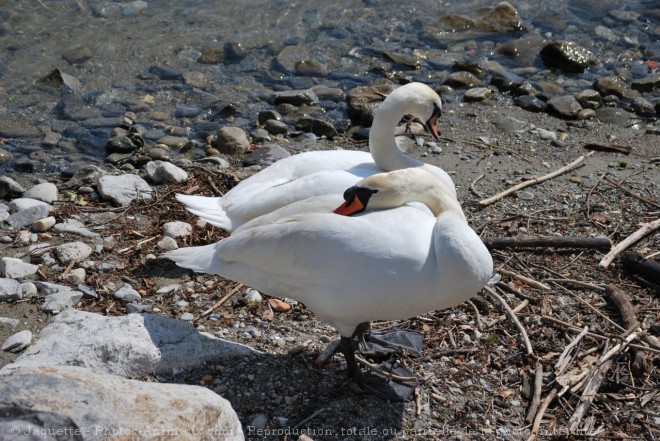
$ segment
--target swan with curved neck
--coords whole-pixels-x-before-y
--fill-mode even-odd
[[[398,320],[461,304],[478,292],[488,282],[493,270],[492,258],[480,238],[469,226],[458,202],[444,182],[425,169],[417,167],[373,175],[362,180],[344,192],[345,202],[336,208],[336,195],[328,195],[297,202],[244,225],[240,230],[216,244],[175,250],[164,255],[178,265],[199,272],[216,274],[243,283],[269,295],[293,298],[302,302],[321,320],[331,324],[339,331],[351,378],[362,385],[365,381],[354,359],[352,339],[366,323],[375,320]],[[412,202],[425,204],[433,214],[414,206]]]
[[[297,201],[324,194],[340,193],[358,180],[376,173],[412,167],[421,167],[431,172],[444,182],[455,197],[455,187],[449,175],[441,168],[425,164],[405,154],[398,149],[394,137],[394,129],[404,115],[409,114],[425,122],[434,137],[439,137],[436,125],[442,106],[439,96],[429,87],[420,83],[411,83],[400,87],[391,93],[375,112],[369,143],[370,153],[344,150],[306,152],[280,160],[269,167],[241,182],[222,197],[204,197],[178,194],[177,198],[194,214],[212,224],[231,231],[250,220]]]

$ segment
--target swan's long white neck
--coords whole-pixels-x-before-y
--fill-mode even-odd
[[[375,111],[373,123],[369,135],[369,147],[373,158],[378,167],[386,171],[391,171],[404,168],[417,167],[425,164],[409,156],[399,150],[395,141],[395,127],[406,113],[405,109],[397,108],[399,101],[386,101]]]

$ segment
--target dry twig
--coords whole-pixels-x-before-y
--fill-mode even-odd
[[[513,311],[509,306],[505,300],[490,287],[487,286],[483,288],[501,303],[511,319],[519,330],[525,344],[526,350],[528,355],[533,355],[533,350],[529,338],[525,329],[522,325]]]
[[[618,244],[612,248],[608,254],[602,258],[599,264],[600,268],[606,269],[617,256],[629,247],[645,236],[660,228],[660,218],[645,224],[640,228]]]
[[[479,203],[484,206],[489,205],[523,188],[543,182],[565,173],[573,169],[587,158],[594,154],[594,150],[584,155],[583,155],[571,163],[553,172],[537,178],[522,182],[508,189],[507,190],[489,198],[482,200]]]
[[[550,287],[542,283],[530,278],[516,273],[509,270],[499,269],[498,272],[504,275],[523,282],[529,286],[535,288],[543,290],[550,290]]]

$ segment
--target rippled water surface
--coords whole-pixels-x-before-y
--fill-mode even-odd
[[[538,54],[540,41],[569,38],[592,50],[599,59],[599,69],[610,69],[647,59],[660,60],[660,7],[657,0],[539,1],[512,2],[523,24],[519,30],[506,32],[454,31],[440,24],[442,16],[461,14],[474,18],[494,1],[466,0],[461,2],[378,0],[351,1],[325,0],[295,1],[198,1],[194,0],[133,2],[75,0],[55,1],[0,1],[0,79],[4,114],[24,119],[41,130],[64,131],[51,121],[60,96],[39,88],[37,81],[57,68],[81,81],[76,93],[107,116],[127,110],[116,104],[150,95],[153,109],[169,112],[190,101],[182,85],[164,86],[149,72],[152,66],[172,68],[180,73],[200,71],[209,85],[201,88],[219,98],[256,112],[266,96],[278,88],[304,88],[316,83],[347,89],[388,76],[400,75],[427,82],[439,81],[456,59],[494,60],[510,68],[544,69]],[[200,53],[209,48],[222,48],[230,42],[243,53],[235,62],[199,64]],[[308,59],[322,64],[327,72],[321,79],[292,75],[293,62]],[[417,69],[391,64],[382,69],[383,51],[412,55],[422,63]],[[94,56],[82,64],[69,64],[63,58],[63,51],[82,46],[89,48]],[[527,38],[531,43],[508,48],[505,44]],[[581,78],[591,82],[596,72],[586,72]],[[254,114],[242,115],[251,120]]]

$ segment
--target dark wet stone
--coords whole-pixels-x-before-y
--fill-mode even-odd
[[[239,63],[241,61],[247,56],[247,52],[239,42],[234,41],[230,41],[224,44],[224,61],[229,64]]]
[[[16,159],[14,163],[14,168],[16,171],[27,172],[35,172],[37,168],[37,164],[36,162],[27,157],[21,157]]]
[[[272,119],[268,119],[263,125],[265,130],[266,130],[271,134],[285,134],[289,131],[289,127],[283,122],[278,120]]]
[[[53,88],[53,89],[62,91],[66,93],[75,93],[81,89],[81,82],[75,77],[63,72],[59,69],[55,69],[47,75],[37,80],[37,83]]]
[[[187,131],[184,127],[182,131],[170,130],[168,135],[158,139],[157,142],[171,148],[178,149],[182,149],[189,140],[187,136]]]
[[[635,118],[634,114],[617,107],[602,107],[598,109],[597,108],[596,113],[598,118],[601,122],[614,124],[622,126],[626,126],[630,123],[630,119]]]
[[[14,154],[10,152],[5,149],[0,147],[0,162],[9,161],[14,159]]]
[[[295,63],[295,67],[294,71],[295,75],[317,77],[319,77],[327,75],[327,69],[324,64],[311,60],[302,60]]]
[[[175,117],[180,118],[193,118],[201,113],[201,109],[196,106],[182,106],[175,109],[174,113]]]
[[[244,166],[254,166],[252,165],[268,166],[281,159],[290,156],[289,152],[278,144],[264,144],[252,153],[246,156],[243,163]]]
[[[125,121],[123,117],[98,117],[84,120],[81,124],[83,126],[90,129],[99,128],[113,128],[122,125]]]
[[[542,97],[547,97],[547,99],[556,96],[560,96],[565,93],[564,88],[559,84],[553,81],[540,81],[536,83],[536,84],[540,90],[540,98],[545,99]]]
[[[224,48],[216,47],[206,47],[208,48],[203,48],[197,62],[203,64],[220,64],[224,62],[225,53]]]
[[[469,87],[479,83],[479,79],[472,73],[463,71],[454,72],[442,83],[455,88],[460,87]]]
[[[485,15],[481,16],[475,23],[475,27],[482,30],[497,32],[505,32],[516,31],[522,29],[522,24],[517,11],[509,2],[502,2],[487,10]]]
[[[492,96],[493,92],[491,89],[484,87],[478,87],[476,88],[472,88],[467,90],[464,95],[464,101],[469,102],[473,102],[484,101],[488,99]]]
[[[106,146],[106,151],[108,154],[113,153],[130,153],[138,150],[138,146],[127,136],[115,136],[117,137],[110,138]]]
[[[318,86],[314,86],[312,89],[316,94],[319,100],[323,101],[342,102],[345,100],[345,95],[342,89],[338,88],[320,85]]]
[[[266,142],[271,140],[269,133],[266,129],[261,128],[257,128],[253,130],[250,133],[251,138],[256,142]]]
[[[492,75],[490,83],[495,86],[501,91],[510,91],[515,89],[522,84],[524,80],[521,76],[517,75],[509,71],[505,70],[503,71],[497,72]]]
[[[611,18],[626,23],[631,23],[637,21],[640,15],[640,14],[633,11],[621,10],[611,10],[606,14]]]
[[[594,88],[603,95],[608,95],[612,94],[621,97],[625,97],[628,91],[628,86],[625,81],[618,77],[612,76],[598,78],[594,83]]]
[[[528,81],[523,81],[522,83],[515,88],[514,92],[518,95],[529,95],[534,96],[538,95],[539,91],[534,84],[533,84]]]
[[[302,60],[307,60],[311,59],[310,55],[302,46],[296,45],[292,45],[290,46],[285,46],[279,53],[276,58],[276,66],[288,73],[295,72],[296,63],[300,62]]]
[[[353,124],[366,126],[370,126],[373,120],[373,112],[382,102],[385,96],[392,92],[396,87],[392,84],[383,84],[385,85],[365,86],[361,86],[351,89],[347,95],[348,115]]]
[[[212,146],[216,148],[222,153],[231,154],[244,154],[250,147],[250,143],[245,132],[241,128],[228,126],[220,129],[217,134],[217,137]]]
[[[0,199],[9,199],[13,198],[18,197],[24,193],[25,189],[18,183],[12,179],[7,176],[0,176]]]
[[[574,42],[570,41],[554,41],[544,46],[540,53],[545,64],[550,67],[556,67],[568,72],[582,72],[588,68],[596,64],[596,59],[593,53]]]
[[[534,96],[530,95],[520,95],[515,98],[514,101],[518,106],[528,111],[535,112],[540,112],[546,110],[546,103],[538,98]]]
[[[55,109],[58,113],[66,119],[73,121],[79,121],[99,117],[101,114],[99,109],[90,106],[80,98],[74,95],[67,95],[59,101]]]
[[[218,101],[211,106],[211,112],[213,116],[224,118],[237,114],[237,109],[235,105],[231,103],[229,103],[222,101]]]
[[[263,110],[258,113],[258,122],[260,125],[264,125],[268,120],[275,120],[280,121],[282,120],[282,116],[277,112],[273,110]]]
[[[306,132],[302,133],[295,137],[295,141],[300,143],[307,144],[313,144],[317,142],[317,137],[314,133]]]
[[[62,58],[70,64],[81,64],[90,59],[93,58],[93,54],[90,48],[83,46],[77,46],[65,50],[62,55]]]
[[[275,105],[284,104],[290,104],[296,106],[308,105],[318,101],[318,98],[314,92],[310,89],[303,90],[296,90],[276,92],[273,95],[273,101]]]
[[[474,24],[474,20],[464,15],[454,14],[450,15],[444,16],[439,19],[439,24],[440,30],[443,30],[451,32],[455,32],[471,28]]]
[[[169,67],[165,66],[153,66],[149,68],[149,73],[156,75],[159,79],[164,80],[179,81],[183,81],[183,77],[181,72]]]
[[[0,120],[0,137],[5,138],[40,138],[42,135],[41,131],[36,128],[28,121],[17,120],[4,115]]]
[[[452,68],[453,71],[466,71],[471,73],[479,77],[481,77],[484,73],[484,69],[482,65],[479,61],[469,60],[461,60],[453,63]]]
[[[547,101],[547,112],[559,116],[566,119],[576,119],[582,108],[576,99],[571,95],[565,95],[561,96],[556,96]]]
[[[638,97],[633,100],[631,106],[636,114],[642,116],[647,117],[651,117],[656,115],[656,111],[652,103],[642,97]]]
[[[530,33],[520,38],[511,40],[498,46],[496,50],[499,53],[507,56],[516,60],[519,65],[533,65],[538,54],[544,43],[544,40],[538,35],[534,33]]]
[[[602,98],[598,91],[591,89],[586,89],[579,92],[576,96],[576,98],[583,108],[595,109],[599,108],[602,104]]]
[[[658,73],[653,75],[647,76],[641,79],[633,80],[631,85],[632,89],[642,92],[651,92],[656,88],[660,87],[660,73]]]
[[[332,139],[339,134],[338,133],[334,126],[329,122],[318,118],[308,117],[302,117],[296,121],[295,128],[306,132],[310,132],[320,137],[325,137],[329,139]]]
[[[421,64],[418,58],[414,56],[406,54],[388,51],[383,52],[383,54],[386,58],[392,61],[397,64],[415,69],[419,68]]]

